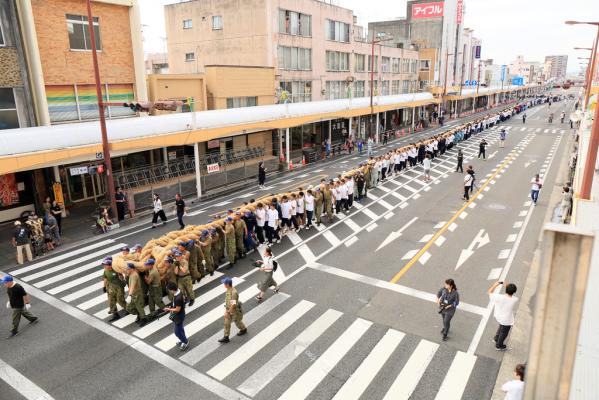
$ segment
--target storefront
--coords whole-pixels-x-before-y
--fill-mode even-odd
[[[0,176],[0,222],[3,222],[19,218],[23,212],[35,210],[35,200],[34,179],[32,171],[7,174]]]

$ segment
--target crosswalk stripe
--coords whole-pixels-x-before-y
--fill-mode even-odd
[[[103,274],[103,270],[98,270],[79,278],[72,280],[66,282],[66,283],[46,291],[53,295],[75,287],[80,285],[91,280],[98,279],[98,280],[102,278]],[[62,279],[63,278],[52,281],[49,280],[54,278],[49,279],[34,285],[34,286],[39,287],[43,287]],[[83,265],[89,268],[98,267],[98,263],[89,263],[91,264]]]
[[[114,251],[118,248],[123,246],[123,244],[119,244],[112,246],[72,260],[38,272],[27,276],[22,278],[23,281],[29,281],[37,279],[71,267],[79,264],[84,261],[88,261],[92,259],[97,259],[110,253]]]
[[[306,300],[302,300],[292,308],[284,313],[282,316],[268,325],[268,329],[264,330],[257,334],[252,336],[246,343],[212,368],[207,373],[216,379],[223,380],[250,359],[254,355],[298,320],[316,305]]]
[[[300,355],[335,322],[341,317],[342,313],[335,310],[329,309],[316,320],[306,329],[302,332],[259,369],[242,383],[237,389],[248,396],[253,397],[261,391],[265,387]]]
[[[371,191],[368,191],[366,196],[372,200],[375,201],[379,199],[379,197],[371,193]]]
[[[350,218],[346,218],[344,221],[347,226],[355,232],[359,232],[362,228],[355,222]]]
[[[34,264],[16,270],[11,272],[11,275],[17,276],[43,267],[50,264],[69,258],[76,254],[80,252],[85,252],[115,242],[111,239],[106,239],[108,240],[101,241],[85,247],[81,248],[62,254],[56,256]]]
[[[391,329],[389,329],[366,358],[345,383],[332,399],[335,400],[346,400],[359,399],[370,383],[376,376],[396,348],[405,336],[404,333]]]
[[[383,185],[379,185],[377,188],[383,191],[388,193],[389,192],[392,190],[388,188]]]
[[[464,391],[476,361],[476,356],[459,351],[456,354],[439,390],[434,400],[460,400]]]
[[[82,297],[95,291],[103,289],[104,283],[101,281],[81,289],[68,295],[61,298],[61,300],[62,300],[66,302],[70,302],[77,299]]]
[[[376,220],[378,217],[378,215],[368,208],[364,208],[362,211],[365,215],[374,220]]]
[[[219,331],[190,350],[179,359],[190,365],[194,365],[203,359],[221,346],[217,340],[223,334]],[[291,297],[283,293],[278,293],[254,308],[244,315],[243,321],[246,327],[250,327],[255,322],[272,311],[272,310]],[[223,317],[224,309],[218,308],[213,311],[216,311],[216,318],[208,318],[206,317],[213,312],[211,311],[200,318],[185,326],[185,330],[188,337],[198,332],[209,324],[218,319]],[[168,341],[164,340],[156,344],[157,347],[165,351],[173,347],[177,339],[171,335],[167,339],[172,338]],[[258,291],[249,292],[253,289],[248,289],[240,294],[240,301],[244,297],[248,299],[254,296]],[[172,345],[166,345],[172,342]]]
[[[351,325],[301,376],[279,397],[279,400],[297,400],[306,398],[314,389],[330,372],[335,366],[355,344],[369,328],[372,324],[371,322],[358,318]]]
[[[409,399],[434,356],[439,346],[438,344],[425,340],[421,340],[395,380],[387,392],[383,400],[396,400]]]
[[[332,246],[336,246],[340,244],[341,243],[339,239],[329,230],[327,230],[323,232],[323,237],[324,237],[330,242]]]
[[[300,245],[297,249],[300,254],[304,259],[307,263],[312,262],[316,259],[316,256],[306,244]]]
[[[401,201],[405,201],[406,199],[405,197],[400,194],[396,192],[392,192],[391,195],[395,197]]]
[[[390,204],[382,199],[380,199],[379,198],[378,203],[389,210],[393,209],[394,207]]]
[[[289,231],[286,235],[287,238],[291,241],[294,246],[297,245],[302,242],[302,240],[300,236],[295,232],[291,231]]]
[[[417,191],[417,190],[413,188],[408,185],[403,185],[402,188],[404,188],[413,193],[416,193]]]

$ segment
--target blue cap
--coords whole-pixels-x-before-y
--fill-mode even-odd
[[[127,263],[127,268],[130,269],[135,269],[135,265],[132,263]]]
[[[178,247],[174,247],[172,248],[171,249],[172,254],[173,253],[177,251],[178,251]]]
[[[246,217],[251,217],[251,212],[250,211],[246,211],[245,214]]]
[[[228,213],[232,213],[235,211],[232,209],[228,209],[227,213],[228,211]]]
[[[112,265],[112,259],[107,257],[102,260],[102,265]]]
[[[210,231],[212,234],[216,233],[216,229],[215,228],[211,228]]]
[[[177,250],[178,251],[173,252],[173,254],[175,257],[179,257],[183,255],[183,253]]]
[[[13,282],[13,277],[8,275],[6,275],[2,277],[1,282],[4,283]]]
[[[148,265],[153,265],[155,264],[155,260],[152,258],[150,258],[143,264],[147,266]]]
[[[128,251],[126,252],[130,251],[130,248],[126,246],[125,246],[121,248],[121,251]]]
[[[225,277],[221,279],[221,283],[227,285],[232,285],[232,278],[228,277]]]
[[[188,243],[183,241],[180,241],[178,244],[179,246],[186,247]]]
[[[165,262],[170,263],[174,263],[174,259],[171,257],[169,256],[165,258]]]
[[[209,231],[207,230],[202,230],[201,235],[204,236],[208,235],[209,233]]]
[[[226,220],[228,222],[230,222],[234,220],[230,217],[227,217]]]
[[[143,246],[141,244],[137,244],[133,247],[136,249],[143,249]]]
[[[195,240],[191,239],[187,242],[188,247],[189,245],[193,245],[195,244]]]

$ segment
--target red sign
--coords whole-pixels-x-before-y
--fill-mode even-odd
[[[444,2],[431,2],[433,3],[412,4],[412,19],[416,19],[438,17],[443,17]]]
[[[456,22],[457,24],[461,24],[462,23],[463,11],[463,0],[458,0],[457,3],[457,9]]]
[[[212,164],[208,164],[207,167],[207,172],[210,173],[219,172],[220,168],[218,163],[214,163]]]

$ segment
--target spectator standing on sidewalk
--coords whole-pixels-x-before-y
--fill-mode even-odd
[[[117,187],[117,193],[115,194],[115,198],[117,209],[118,221],[123,221],[125,218],[125,214],[127,206],[126,195],[123,191],[121,187]]]
[[[259,164],[258,168],[259,188],[264,188],[266,176],[266,169],[263,161],[260,161]]]
[[[163,209],[161,201],[158,194],[154,194],[153,197],[153,208],[152,229],[156,228],[156,224],[159,216],[164,226],[166,224],[167,220],[166,216]]]
[[[499,325],[494,339],[495,345],[497,351],[504,351],[508,349],[504,342],[508,335],[510,330],[514,323],[514,318],[515,308],[518,301],[518,297],[512,296],[516,293],[517,289],[515,284],[504,281],[496,281],[488,290],[489,297],[494,306],[494,316]],[[505,294],[494,293],[495,289],[501,285],[505,285]]]
[[[24,261],[23,260],[23,249],[25,251],[28,261],[32,261],[33,258],[32,255],[30,239],[30,234],[27,229],[22,225],[20,221],[15,221],[15,226],[12,233],[12,243],[15,248],[16,246],[17,254],[17,260],[18,264],[22,265]]]
[[[18,329],[21,317],[24,317],[32,323],[36,323],[38,321],[38,317],[33,316],[29,311],[31,307],[29,296],[21,285],[14,283],[12,276],[5,275],[1,280],[7,289],[7,292],[9,300],[6,307],[12,309],[12,328],[8,338],[16,337],[19,334]]]
[[[62,223],[61,225],[62,219],[62,211],[63,211],[61,206],[55,199],[52,203],[52,205],[50,210],[52,214],[56,219],[60,235],[62,235]]]
[[[514,374],[516,379],[509,381],[502,385],[501,390],[506,393],[505,400],[522,400],[523,398],[524,389],[525,383],[524,385],[525,365],[523,364],[517,364],[515,368]]]

